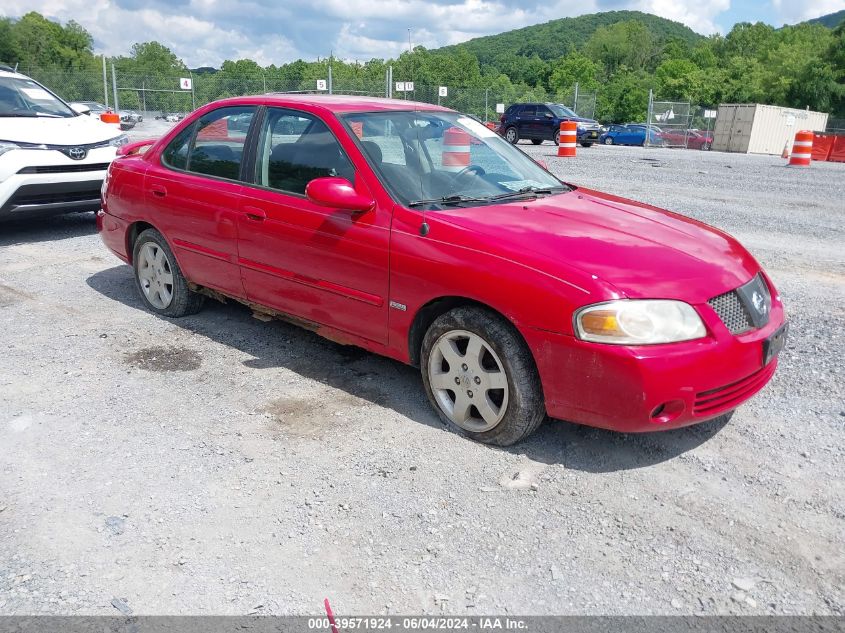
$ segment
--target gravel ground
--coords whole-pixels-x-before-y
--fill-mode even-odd
[[[702,152],[610,147],[579,148],[577,159],[556,159],[549,145],[521,146],[567,180],[665,206],[726,229],[739,237],[770,271],[786,303],[793,326],[774,381],[723,426],[706,425],[660,434],[629,436],[558,422],[546,423],[531,440],[506,451],[464,441],[441,426],[425,399],[416,369],[332,343],[285,323],[255,321],[245,307],[210,302],[201,314],[178,320],[161,319],[142,309],[128,269],[109,254],[95,235],[91,213],[0,227],[0,614],[318,614],[325,596],[339,613],[684,614],[843,614],[845,604],[843,459],[845,323],[845,165],[817,164],[806,170],[786,170],[781,159]]]

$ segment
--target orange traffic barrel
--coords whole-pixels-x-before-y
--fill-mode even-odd
[[[441,164],[443,169],[447,171],[459,172],[470,165],[470,151],[471,137],[469,133],[457,127],[451,127],[444,132]]]
[[[558,150],[558,157],[576,157],[577,133],[577,123],[573,121],[564,121],[560,123]]]
[[[797,166],[806,167],[810,166],[812,154],[813,140],[814,133],[811,131],[803,130],[796,133],[793,145],[793,150],[789,160],[788,166]]]
[[[100,115],[101,121],[105,123],[112,124],[120,124],[120,117],[117,113],[111,112],[105,112]]]

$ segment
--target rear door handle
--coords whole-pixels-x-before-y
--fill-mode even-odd
[[[166,197],[167,191],[165,187],[161,185],[152,185],[151,190],[154,195],[158,197]]]
[[[266,212],[259,208],[251,206],[244,206],[244,213],[249,220],[256,221],[264,221],[267,217]]]

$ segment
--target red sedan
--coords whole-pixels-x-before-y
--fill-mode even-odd
[[[711,149],[713,139],[712,134],[693,129],[687,130],[683,130],[667,129],[665,127],[659,135],[662,140],[669,146],[684,147],[688,149],[694,149],[707,151]]]
[[[330,338],[418,366],[431,404],[445,422],[481,442],[508,446],[525,438],[548,416],[627,432],[669,429],[726,416],[763,387],[773,376],[785,338],[785,316],[779,294],[753,257],[731,236],[691,219],[639,203],[563,183],[481,123],[445,108],[403,101],[338,96],[272,95],[222,100],[200,108],[158,141],[127,146],[109,170],[97,224],[104,242],[119,258],[133,266],[139,294],[151,312],[174,318],[198,311],[206,297],[234,299],[268,315],[292,320]]]

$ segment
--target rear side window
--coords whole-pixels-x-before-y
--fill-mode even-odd
[[[165,149],[162,154],[162,161],[168,166],[178,169],[185,170],[187,167],[187,160],[191,140],[196,126],[195,124],[187,127],[176,136]]]
[[[241,162],[243,158],[247,133],[255,112],[255,107],[238,106],[218,109],[205,115],[198,121],[195,139],[189,155],[187,171],[234,180],[239,179]]]
[[[335,176],[354,182],[354,168],[337,140],[323,121],[316,117],[306,113],[274,108],[269,108],[264,119],[259,144],[259,152],[256,164],[256,183],[261,186],[301,195],[310,181],[318,177]]]
[[[531,105],[523,107],[520,113],[521,116],[525,116],[530,117],[536,116],[537,109],[536,106]]]

